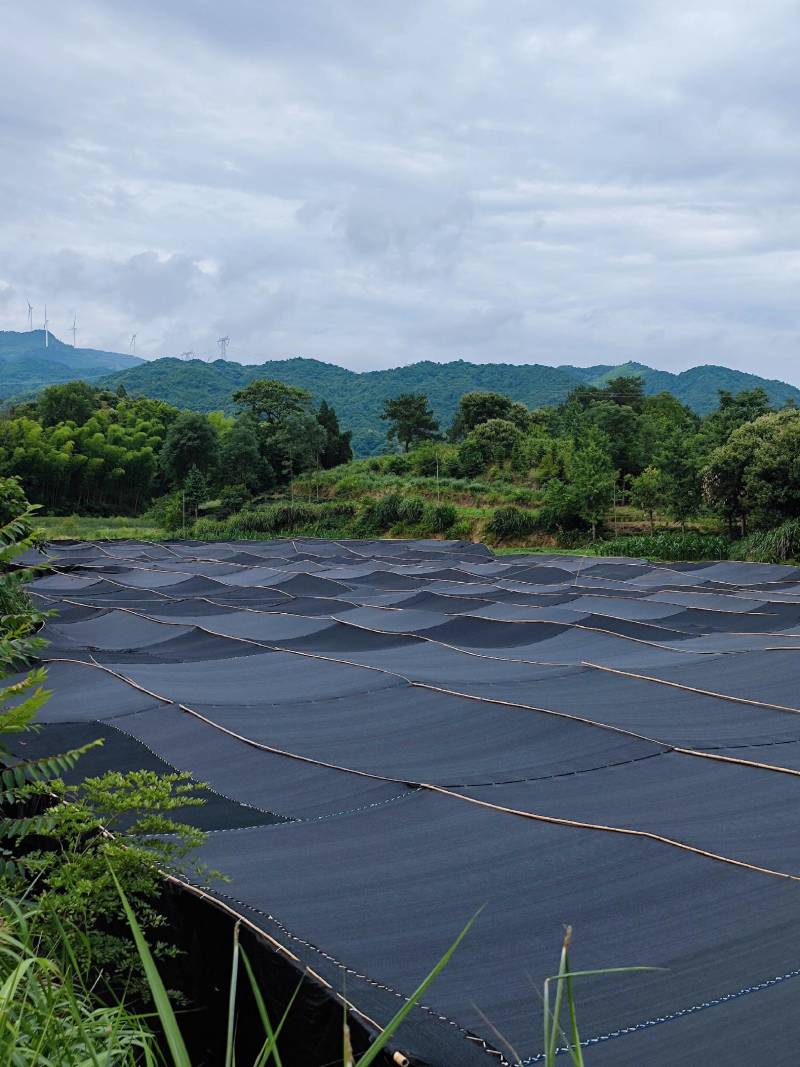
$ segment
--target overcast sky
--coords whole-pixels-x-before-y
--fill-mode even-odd
[[[800,382],[800,21],[795,0],[427,0],[128,0],[31,0],[3,6],[0,74],[0,328],[23,329],[29,297],[39,326],[45,299],[53,330],[65,340],[77,310],[79,344],[125,351],[135,330],[139,355],[215,352],[219,334],[231,335],[229,357],[249,362],[304,354],[362,370],[425,359],[592,364],[636,359],[671,370],[711,361]]]

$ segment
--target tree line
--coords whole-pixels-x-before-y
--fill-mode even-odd
[[[159,400],[128,397],[123,386],[113,392],[78,381],[48,387],[35,399],[15,406],[0,419],[0,476],[17,476],[31,501],[54,511],[138,514],[155,498],[179,491],[192,508],[212,490],[218,490],[234,508],[255,493],[281,488],[305,470],[334,466],[352,459],[349,432],[341,432],[335,410],[323,401],[316,410],[307,391],[275,381],[257,380],[233,395],[239,412],[233,417],[212,411],[209,415],[182,411]]]
[[[646,397],[639,376],[620,376],[601,386],[579,386],[558,406],[532,409],[500,393],[475,391],[463,395],[451,425],[442,430],[423,394],[403,394],[385,402],[382,417],[388,422],[387,441],[414,455],[413,469],[420,474],[424,466],[450,477],[520,478],[540,491],[539,526],[555,530],[590,527],[593,535],[615,502],[628,502],[648,513],[652,530],[656,511],[663,511],[684,528],[687,520],[707,510],[725,520],[730,534],[746,535],[750,526],[765,528],[800,514],[800,409],[790,405],[775,411],[761,387],[735,394],[720,389],[717,409],[702,418],[668,392]]]
[[[394,454],[398,471],[413,460],[413,472],[455,478],[517,481],[537,491],[540,528],[596,530],[616,501],[631,503],[647,512],[652,527],[657,511],[682,524],[705,510],[725,520],[731,533],[769,527],[800,514],[800,410],[790,405],[776,411],[760,387],[735,394],[721,390],[717,409],[702,418],[668,392],[646,397],[640,377],[623,375],[602,386],[579,386],[559,405],[532,409],[508,396],[485,390],[462,394],[451,425],[441,428],[424,393],[407,393],[385,400],[382,415],[387,425],[385,451]],[[236,512],[255,496],[285,492],[298,474],[348,463],[352,458],[351,433],[340,428],[335,410],[324,400],[314,408],[309,391],[271,379],[256,379],[232,395],[237,414],[185,412],[159,400],[129,397],[122,386],[114,392],[78,381],[52,386],[0,416],[0,476],[17,475],[30,499],[55,512],[139,514],[157,497],[185,520],[197,514],[198,504],[214,495],[225,513]]]

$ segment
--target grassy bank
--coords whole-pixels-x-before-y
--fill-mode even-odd
[[[152,540],[163,539],[168,536],[163,529],[144,519],[120,516],[96,518],[77,515],[65,516],[36,516],[36,525],[44,530],[49,540],[77,539],[139,539]]]

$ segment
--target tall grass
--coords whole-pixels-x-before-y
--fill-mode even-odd
[[[653,534],[624,536],[600,542],[593,547],[596,554],[607,556],[618,556],[642,558],[663,561],[685,561],[724,560],[729,558],[732,543],[724,536],[691,532],[681,533],[665,531]]]
[[[777,563],[800,559],[800,519],[789,519],[774,528],[756,532],[738,542],[733,551],[733,558],[758,562]]]
[[[75,955],[68,941],[61,942],[63,962],[50,950],[46,955],[41,950],[36,932],[37,911],[6,899],[0,909],[0,1063],[21,1067],[132,1067],[157,1064],[157,1040],[143,1018],[120,1005],[105,1005],[82,986],[80,975],[70,963]]]

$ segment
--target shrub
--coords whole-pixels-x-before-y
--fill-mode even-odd
[[[758,562],[781,563],[800,557],[800,519],[789,519],[774,528],[755,532],[737,543],[732,553],[736,558]]]
[[[401,475],[409,473],[412,469],[412,461],[409,455],[394,455],[387,458],[384,462],[383,469],[390,474]]]
[[[449,537],[454,540],[461,540],[468,541],[472,539],[472,523],[467,517],[460,517],[456,521],[448,531]]]
[[[424,501],[417,497],[409,497],[402,499],[397,509],[397,521],[407,526],[415,525],[421,521],[425,512],[425,505]]]
[[[424,517],[424,524],[432,533],[444,534],[451,530],[455,523],[458,517],[458,512],[456,507],[450,504],[441,504],[429,505],[426,509],[426,513]]]
[[[495,508],[487,526],[487,531],[501,540],[510,540],[523,538],[538,529],[537,513],[512,506]]]
[[[219,494],[220,504],[220,514],[223,519],[243,509],[251,499],[251,493],[247,486],[243,484],[235,484],[224,487]]]
[[[196,521],[192,526],[190,530],[190,536],[196,540],[211,541],[224,540],[230,537],[229,531],[227,523],[204,518]]]

